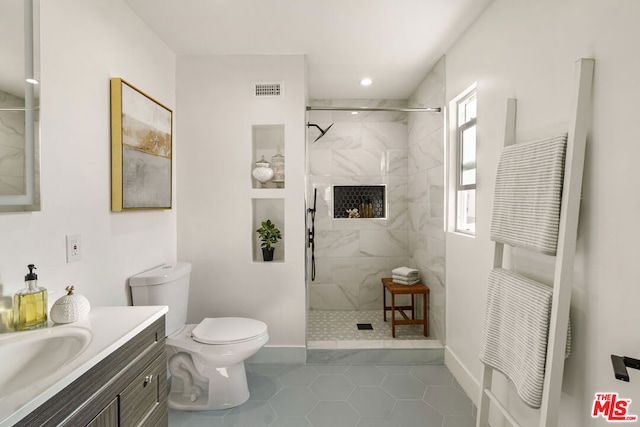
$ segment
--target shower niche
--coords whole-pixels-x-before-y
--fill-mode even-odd
[[[268,124],[266,125],[252,125],[252,157],[250,175],[253,189],[280,189],[285,188],[285,158],[284,124]]]
[[[353,219],[386,219],[386,185],[371,185],[341,186],[337,185],[333,187],[333,219],[340,219],[344,218]]]

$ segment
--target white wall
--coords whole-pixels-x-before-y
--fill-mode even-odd
[[[478,355],[487,277],[491,266],[493,245],[488,238],[494,180],[498,155],[503,143],[506,97],[518,98],[517,137],[524,140],[566,129],[574,79],[574,61],[581,57],[595,58],[593,127],[588,137],[578,242],[575,280],[572,299],[573,353],[566,363],[559,426],[605,425],[604,419],[591,419],[591,410],[595,392],[618,392],[621,398],[631,398],[630,414],[640,414],[640,372],[632,371],[630,384],[614,380],[609,354],[640,356],[640,336],[635,329],[640,320],[637,260],[640,237],[636,219],[640,206],[635,182],[640,178],[640,146],[635,129],[640,93],[637,77],[640,73],[640,58],[638,54],[640,3],[632,0],[617,1],[615,5],[597,0],[542,0],[534,2],[519,0],[496,0],[447,54],[447,101],[477,80],[478,86],[478,187],[477,238],[470,238],[448,233],[446,239],[447,313],[447,362],[467,391],[477,398],[480,369]],[[548,281],[549,261],[544,259],[524,259],[516,254],[513,261],[517,268],[538,270],[538,275]],[[512,403],[524,419],[531,420],[533,411]],[[510,391],[508,400],[516,403],[517,397]]]
[[[305,342],[305,219],[304,190],[305,143],[305,73],[304,56],[186,56],[178,58],[177,76],[178,110],[177,122],[181,151],[178,161],[178,257],[193,264],[188,322],[199,322],[203,317],[232,316],[252,317],[267,322],[270,338],[268,346],[304,348]],[[253,157],[252,125],[284,124],[285,189],[253,189],[251,173]],[[254,198],[283,199],[284,219],[283,237],[284,245],[276,244],[276,251],[284,249],[284,260],[267,263],[253,260],[255,228],[252,207]],[[284,98],[254,98],[252,90],[254,82],[283,81]]]
[[[36,263],[40,284],[49,290],[50,303],[63,294],[65,287],[71,284],[94,305],[123,305],[128,303],[127,277],[176,258],[176,210],[146,212],[110,213],[110,106],[109,77],[122,77],[171,108],[175,106],[175,56],[133,13],[122,0],[47,0],[41,2],[41,70],[42,92],[41,117],[41,143],[42,211],[33,213],[0,214],[0,279],[4,295],[10,295],[22,287],[27,264]],[[65,234],[80,234],[82,242],[82,261],[66,264]]]

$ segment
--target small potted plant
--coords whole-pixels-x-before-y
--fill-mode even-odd
[[[263,261],[273,261],[274,248],[275,247],[271,246],[276,244],[278,240],[282,238],[280,230],[268,219],[262,222],[260,228],[256,230],[262,242],[261,246],[263,254]]]

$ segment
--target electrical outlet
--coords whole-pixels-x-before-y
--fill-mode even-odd
[[[81,239],[79,234],[74,235],[67,235],[66,238],[67,263],[78,261],[81,259]]]

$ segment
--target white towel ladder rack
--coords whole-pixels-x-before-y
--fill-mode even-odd
[[[564,365],[574,263],[587,131],[591,113],[591,95],[594,64],[594,60],[582,58],[576,62],[576,75],[568,133],[557,247],[553,284],[553,298],[546,356],[545,373],[539,424],[540,427],[557,427]],[[488,365],[484,365],[481,382],[481,393],[477,416],[477,427],[489,427],[489,410],[492,402],[510,424],[514,426],[520,425],[491,391],[493,373],[494,369]],[[505,147],[515,143],[516,99],[508,99],[505,135]],[[499,268],[503,265],[504,243],[495,242],[493,268]]]

